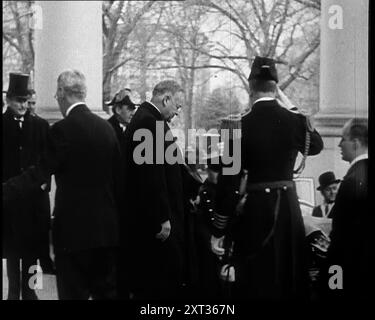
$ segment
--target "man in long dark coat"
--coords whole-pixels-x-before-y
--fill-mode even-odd
[[[155,86],[151,101],[142,103],[135,114],[125,133],[124,153],[125,159],[125,194],[127,208],[121,224],[129,233],[122,241],[124,258],[131,269],[128,275],[131,281],[131,288],[135,299],[177,299],[180,293],[183,277],[183,241],[184,237],[183,230],[183,190],[180,165],[175,159],[183,160],[167,123],[172,118],[177,114],[183,99],[183,93],[181,87],[174,81],[163,81]],[[173,159],[167,157],[168,150],[172,151],[170,155]],[[128,233],[123,229],[122,235]]]
[[[91,112],[85,103],[87,89],[84,75],[76,70],[67,70],[60,74],[57,81],[57,90],[55,95],[64,119],[54,124],[49,131],[46,151],[41,160],[40,166],[36,168],[31,167],[25,172],[4,185],[7,203],[18,196],[22,183],[26,191],[35,189],[35,183],[45,182],[39,187],[43,189],[51,174],[55,174],[56,186],[53,233],[53,241],[55,256],[57,287],[59,299],[79,300],[92,299],[116,299],[116,249],[118,245],[118,200],[116,190],[116,183],[120,154],[118,142],[113,129],[109,123]]]
[[[293,110],[288,110],[280,105],[276,98],[278,80],[274,60],[266,58],[257,57],[254,61],[249,79],[252,103],[252,110],[243,116],[241,122],[242,137],[241,146],[242,169],[247,171],[246,199],[241,215],[234,217],[234,209],[229,210],[224,200],[229,194],[234,192],[233,186],[226,186],[226,179],[220,179],[218,193],[218,214],[215,221],[216,235],[213,239],[213,249],[220,247],[220,237],[224,234],[229,221],[232,226],[230,232],[234,242],[232,262],[235,270],[234,296],[240,299],[286,299],[307,297],[307,271],[304,259],[304,226],[293,181],[293,170],[298,152],[305,153],[307,131],[310,135],[310,141],[306,156],[317,154],[323,149],[323,142],[318,132],[308,127],[304,116]]]
[[[374,269],[374,252],[372,244],[373,214],[368,197],[368,128],[367,121],[358,119],[352,119],[345,124],[341,140],[339,145],[343,160],[349,162],[350,166],[340,185],[332,212],[332,230],[330,234],[331,243],[327,255],[327,269],[323,275],[325,289],[330,293],[329,298],[350,299],[367,299],[371,297],[374,283],[372,274]],[[341,268],[340,272],[330,272],[329,266],[337,266]],[[329,277],[336,277],[336,280],[329,281]]]
[[[30,266],[37,265],[37,259],[49,255],[49,240],[48,233],[50,226],[50,208],[48,190],[43,191],[39,188],[30,193],[25,194],[23,201],[13,201],[7,204],[3,203],[3,258],[7,258],[7,271],[9,282],[8,299],[20,299],[20,292],[22,287],[22,299],[37,299],[35,292],[28,284],[30,276],[29,271]],[[7,109],[3,116],[2,122],[3,126],[3,164],[2,179],[3,183],[11,178],[20,174],[30,166],[39,164],[40,158],[46,147],[49,125],[47,121],[35,115],[30,114],[26,103],[29,97],[28,84],[29,75],[11,73],[9,87],[6,98],[7,102]],[[22,262],[22,273],[20,269],[20,258]]]

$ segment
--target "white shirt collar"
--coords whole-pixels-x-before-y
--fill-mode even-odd
[[[364,153],[364,154],[357,156],[350,164],[349,170],[355,163],[356,163],[360,161],[361,160],[368,159],[368,153]]]
[[[146,101],[151,105],[161,114],[160,109],[159,111],[158,107],[157,107],[150,101]]]
[[[66,117],[68,116],[72,109],[78,105],[85,104],[85,102],[81,101],[83,102],[78,102],[73,104],[67,109],[66,113]]]
[[[122,130],[125,131],[126,127],[123,123],[119,122],[119,125]]]
[[[256,100],[255,101],[253,104],[253,105],[258,102],[263,101],[269,101],[276,100],[275,98],[271,97],[264,97],[260,98]]]

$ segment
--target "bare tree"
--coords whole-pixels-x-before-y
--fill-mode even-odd
[[[20,64],[13,67],[22,72],[29,73],[34,69],[34,52],[32,23],[33,9],[33,1],[4,1],[3,6],[3,61],[10,58],[12,65],[12,61]],[[14,59],[14,54],[16,54],[19,59]]]
[[[296,79],[305,72],[304,64],[319,46],[320,41],[319,26],[319,1],[312,1],[274,0],[270,1],[262,0],[254,0],[233,2],[229,0],[220,0],[216,1],[206,0],[191,0],[191,4],[208,7],[212,10],[211,14],[219,22],[225,19],[228,24],[223,26],[223,31],[229,30],[231,42],[239,43],[240,47],[234,48],[220,40],[211,40],[211,50],[205,50],[186,39],[185,42],[189,44],[192,49],[204,54],[211,58],[211,63],[201,67],[222,69],[232,72],[239,78],[245,90],[250,94],[247,79],[253,58],[257,55],[272,57],[281,65],[281,75],[280,88],[285,89]],[[296,50],[292,51],[298,46],[299,55],[295,55]]]
[[[110,99],[111,91],[111,84],[112,78],[119,68],[129,62],[132,58],[128,56],[124,57],[124,53],[129,49],[129,37],[144,14],[148,12],[155,2],[153,1],[142,2],[130,1],[103,1],[103,17],[102,15],[103,30],[103,100],[106,101]]]
[[[168,16],[173,16],[175,19],[170,19],[163,30],[166,32],[170,45],[173,50],[172,61],[177,67],[179,78],[185,91],[184,122],[185,132],[186,134],[188,129],[193,127],[194,103],[194,97],[196,86],[206,79],[199,79],[199,67],[205,61],[210,60],[198,50],[191,50],[191,48],[186,42],[186,40],[195,47],[199,47],[207,50],[208,39],[202,30],[202,26],[207,18],[207,8],[203,7],[192,6],[187,2],[176,7],[171,4],[169,7],[170,12]],[[172,65],[168,65],[163,67],[167,69]]]

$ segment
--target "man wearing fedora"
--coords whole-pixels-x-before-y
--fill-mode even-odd
[[[3,206],[3,258],[7,258],[7,271],[9,282],[8,300],[19,300],[21,291],[23,300],[33,300],[37,299],[35,292],[28,284],[30,276],[29,271],[30,267],[37,264],[37,258],[49,255],[49,239],[48,234],[50,226],[50,209],[48,189],[33,188],[32,192],[24,194],[22,201],[12,201]],[[3,184],[10,179],[21,174],[27,168],[38,164],[46,147],[49,125],[47,121],[37,116],[31,115],[28,106],[28,100],[31,94],[28,88],[29,74],[10,73],[9,87],[6,93],[6,100],[7,108],[2,118],[3,130],[3,171],[2,180]],[[22,268],[20,270],[20,259]]]
[[[274,59],[265,57],[255,57],[248,80],[251,93],[252,109],[241,118],[241,156],[242,171],[247,173],[246,191],[247,195],[242,211],[239,215],[235,215],[235,206],[229,210],[226,202],[218,198],[217,219],[222,223],[216,225],[212,246],[215,253],[224,254],[220,249],[221,237],[227,233],[234,240],[232,260],[234,266],[235,280],[233,291],[234,297],[240,299],[307,299],[308,289],[308,277],[304,241],[305,235],[303,221],[293,180],[294,167],[298,153],[313,155],[319,154],[323,147],[323,142],[318,132],[311,127],[305,116],[298,112],[295,107],[288,104],[281,91],[279,89],[280,102],[276,99],[278,78]],[[306,141],[309,133],[310,139],[309,149]],[[220,194],[220,198],[231,192]],[[228,203],[232,201],[228,197]]]
[[[126,127],[130,122],[136,110],[136,106],[131,100],[130,95],[131,91],[129,88],[125,88],[116,93],[112,100],[108,104],[108,106],[112,106],[112,110],[113,114],[108,120],[114,129],[119,142],[123,139],[124,134]]]
[[[323,197],[324,201],[321,205],[317,206],[313,209],[312,216],[317,217],[328,218],[332,218],[331,213],[332,208],[334,204],[339,185],[340,179],[336,179],[335,174],[331,171],[327,171],[329,172],[325,172],[319,176],[319,187],[317,188],[321,193]]]

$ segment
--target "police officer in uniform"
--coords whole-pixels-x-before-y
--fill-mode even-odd
[[[217,216],[214,222],[214,235],[212,239],[212,250],[218,254],[223,254],[221,246],[223,235],[231,236],[233,242],[233,255],[230,263],[234,268],[235,282],[233,295],[237,299],[290,299],[307,297],[308,277],[305,258],[304,236],[304,227],[293,178],[293,172],[298,152],[308,155],[316,155],[323,149],[323,142],[318,132],[311,127],[307,118],[296,110],[287,109],[287,100],[277,87],[278,78],[274,60],[269,58],[255,57],[248,81],[251,91],[252,109],[241,118],[241,159],[242,171],[247,173],[240,181],[245,184],[245,192],[242,210],[235,210],[231,204],[235,203],[233,194],[236,188],[227,184],[223,186],[225,179],[219,179],[219,184]],[[278,89],[281,102],[276,99]]]

